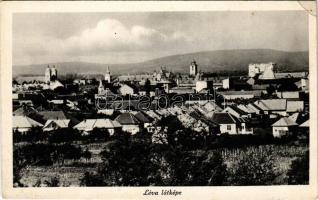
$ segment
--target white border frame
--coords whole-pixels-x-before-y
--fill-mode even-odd
[[[84,187],[35,188],[13,188],[12,183],[12,117],[12,84],[12,13],[19,12],[120,12],[161,11],[270,11],[305,10],[297,1],[290,2],[286,1],[267,1],[263,2],[257,1],[250,2],[242,1],[218,1],[214,2],[202,1],[161,1],[153,2],[149,1],[139,2],[126,1],[102,2],[97,1],[83,2],[53,2],[39,1],[37,2],[1,2],[1,46],[0,95],[0,100],[2,144],[2,178],[3,194],[4,198],[77,198],[84,199],[88,198],[101,199],[147,199],[151,198],[156,199],[237,199],[277,199],[304,199],[309,200],[317,198],[317,119],[317,55],[316,24],[316,17],[308,14],[309,18],[309,34],[310,106],[310,184],[299,186],[257,186],[195,187]],[[182,191],[182,196],[142,196],[146,188],[158,190],[161,189],[176,189]]]

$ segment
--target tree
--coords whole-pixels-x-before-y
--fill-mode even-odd
[[[150,95],[151,85],[150,80],[147,78],[145,82],[145,86],[143,87],[145,87],[146,95],[149,96]]]
[[[266,185],[273,184],[274,179],[279,175],[275,173],[273,156],[271,151],[255,155],[253,151],[247,151],[240,159],[238,163],[234,164],[233,170],[229,176],[229,183],[232,185],[238,185],[242,186],[253,185]]]
[[[106,186],[105,182],[102,176],[97,175],[89,172],[85,172],[83,177],[80,180],[80,186],[86,186],[84,187],[95,186]]]
[[[58,177],[53,177],[49,180],[45,180],[44,183],[47,187],[59,187],[60,183],[60,181]]]
[[[90,151],[89,151],[87,147],[86,150],[82,153],[82,157],[86,159],[86,163],[90,158],[91,160],[92,155]]]
[[[207,186],[208,185],[222,185],[226,181],[227,173],[226,167],[221,156],[218,152],[214,152],[210,155],[204,152],[188,152],[184,151],[176,150],[173,160],[169,162],[173,164],[174,171],[173,176],[174,181],[173,185],[178,185],[182,186],[187,185],[196,186],[203,185]]]
[[[266,89],[268,95],[271,96],[275,91],[275,87],[273,85],[269,85]]]
[[[292,185],[301,184],[308,184],[309,182],[309,151],[306,151],[304,155],[301,157],[297,159],[292,161],[291,166],[288,172],[287,171],[288,180],[288,184],[294,184]]]

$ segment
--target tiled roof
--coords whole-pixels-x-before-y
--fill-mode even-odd
[[[288,112],[292,112],[303,111],[304,109],[304,102],[302,101],[287,101],[287,106],[286,111]]]
[[[219,106],[214,102],[207,102],[204,106],[204,107],[208,112],[213,111],[222,111],[222,108]]]
[[[27,106],[21,106],[21,107],[14,111],[13,114],[14,115],[20,115],[18,116],[28,115],[32,113],[36,113],[36,111],[33,107]]]
[[[248,105],[239,104],[237,107],[239,109],[247,113],[256,113],[256,111],[250,107],[246,106]]]
[[[133,114],[129,113],[123,113],[119,115],[115,120],[119,122],[120,124],[125,125],[136,125],[140,124],[140,122]]]
[[[113,121],[109,119],[88,119],[84,120],[75,126],[73,127],[77,129],[92,130],[95,128],[118,128],[122,126],[116,121]]]
[[[235,117],[228,113],[222,113],[218,112],[220,113],[214,113],[212,116],[211,121],[212,121],[218,124],[235,124],[236,122]]]
[[[139,111],[140,112],[137,112],[134,114],[135,116],[140,122],[145,123],[149,123],[154,120],[149,116],[143,112]]]
[[[43,126],[42,124],[28,117],[24,116],[13,116],[13,128],[29,128],[34,127]]]
[[[273,111],[282,110],[286,110],[286,99],[270,99],[266,100],[259,100],[253,103],[257,106],[263,110],[268,111],[275,110]]]
[[[301,124],[299,127],[309,127],[309,118],[308,120]]]
[[[230,108],[240,115],[241,117],[241,115],[245,115],[248,114],[244,111],[240,109],[235,106],[227,106]]]
[[[296,123],[287,117],[283,117],[280,119],[271,126],[278,127],[286,127],[293,126],[297,126],[297,123]]]
[[[63,111],[41,111],[37,113],[41,116],[43,116],[41,117],[45,120],[54,119],[67,119],[67,118],[64,113]]]
[[[48,126],[49,124],[54,123],[59,127],[62,128],[67,128],[69,124],[70,120],[66,119],[61,119],[56,120],[47,120],[46,124],[45,122],[44,128]]]

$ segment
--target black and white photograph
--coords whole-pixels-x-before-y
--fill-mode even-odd
[[[309,14],[304,10],[285,10],[193,11],[51,12],[17,12],[12,14],[12,75],[10,87],[12,109],[5,116],[12,119],[10,138],[12,142],[12,187],[18,190],[23,188],[126,187],[144,187],[140,196],[170,196],[174,198],[182,197],[182,191],[177,187],[202,186],[308,186],[310,182],[311,109],[310,70]]]

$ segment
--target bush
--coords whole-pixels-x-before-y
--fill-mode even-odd
[[[301,184],[309,184],[309,151],[307,151],[303,156],[293,161],[292,162],[291,166],[287,174],[288,178],[288,184],[294,184],[292,185]]]

